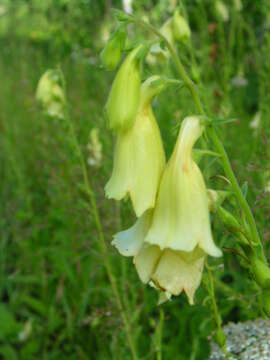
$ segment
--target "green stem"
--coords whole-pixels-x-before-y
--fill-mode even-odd
[[[208,276],[208,292],[211,299],[214,318],[216,324],[217,330],[217,334],[221,333],[225,336],[224,332],[222,328],[222,320],[220,315],[219,314],[218,308],[215,295],[214,284],[214,280],[212,272],[206,261],[207,272]],[[229,359],[229,354],[226,347],[226,339],[224,344],[219,343],[218,339],[217,342],[219,346],[223,352],[227,360]]]
[[[164,313],[163,309],[160,309],[160,317],[157,332],[157,360],[162,360],[162,343],[163,329],[164,317]]]
[[[246,217],[252,236],[253,240],[257,243],[260,254],[262,260],[266,262],[266,260],[263,248],[256,225],[255,220],[252,213],[250,208],[242,192],[238,182],[233,171],[226,151],[213,126],[209,126],[209,135],[213,142],[217,150],[220,154],[222,163],[223,165],[224,171],[230,182],[233,189],[235,195]],[[147,29],[152,32],[162,40],[166,45],[175,64],[177,70],[180,76],[183,80],[190,91],[199,113],[204,116],[207,115],[202,105],[194,83],[192,81],[188,75],[177,54],[174,48],[166,38],[156,29],[151,25],[141,20],[137,19],[131,17],[131,20],[141,25]]]
[[[129,321],[122,304],[115,277],[112,270],[110,262],[108,258],[108,251],[107,246],[105,240],[103,229],[101,224],[100,217],[94,193],[90,184],[90,181],[88,176],[86,164],[79,144],[77,138],[73,124],[69,116],[68,111],[66,111],[66,120],[68,124],[73,143],[79,158],[83,176],[84,184],[89,200],[91,205],[95,223],[98,232],[99,244],[103,255],[106,272],[110,282],[116,301],[123,323],[127,336],[127,338],[132,355],[133,360],[138,360],[136,349],[131,332],[131,329]]]

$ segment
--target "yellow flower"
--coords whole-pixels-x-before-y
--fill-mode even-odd
[[[42,76],[39,81],[36,92],[36,98],[38,102],[40,102],[45,111],[49,116],[54,117],[63,118],[64,116],[65,96],[64,91],[61,85],[61,81],[60,74],[58,70],[47,70]]]
[[[204,130],[198,117],[188,117],[183,121],[173,153],[164,171],[162,176],[154,209],[147,210],[143,214],[131,228],[115,235],[112,243],[123,256],[133,256],[136,269],[142,282],[148,283],[161,291],[167,299],[173,295],[178,296],[183,290],[186,294],[190,304],[194,304],[194,295],[201,282],[204,262],[206,255],[221,256],[221,251],[214,243],[211,232],[209,210],[209,202],[206,187],[200,170],[192,157],[192,150],[195,143]]]
[[[116,234],[114,238],[113,243],[121,254],[125,256],[133,256],[136,269],[140,278],[143,283],[148,283],[164,293],[167,300],[173,295],[178,296],[183,290],[186,294],[190,304],[194,304],[194,295],[201,282],[205,253],[198,247],[191,252],[177,251],[170,249],[161,250],[159,246],[146,244],[144,240],[151,225],[152,211],[149,210],[129,229]]]
[[[105,111],[109,121],[109,127],[115,130],[127,130],[134,124],[139,105],[140,95],[140,83],[141,79],[140,70],[141,55],[144,49],[144,45],[140,45],[131,51],[122,64],[113,82],[112,86],[105,109]]]
[[[151,102],[154,96],[161,91],[165,84],[160,77],[154,76],[146,80],[141,87],[141,99],[135,123],[129,130],[120,132],[117,135],[114,159],[114,163],[112,175],[105,188],[106,196],[117,200],[123,199],[126,195],[130,196],[135,212],[138,217],[148,209],[154,207],[155,203],[157,190],[159,185],[161,174],[165,165],[165,156],[159,129],[152,110]]]
[[[161,250],[168,248],[172,250],[190,252],[194,250],[198,246],[206,253],[212,256],[221,256],[221,251],[214,243],[212,236],[210,222],[208,199],[206,188],[203,177],[199,168],[192,158],[192,149],[195,142],[201,135],[203,131],[199,118],[195,117],[188,117],[183,121],[175,148],[161,179],[160,187],[155,208],[154,210],[152,223],[145,239],[148,244],[157,245]]]

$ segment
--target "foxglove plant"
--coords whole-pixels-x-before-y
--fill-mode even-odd
[[[241,254],[244,261],[244,265],[249,271],[260,290],[265,314],[270,316],[270,271],[254,217],[232,169],[228,156],[223,145],[216,132],[216,122],[204,109],[194,84],[188,75],[177,53],[175,46],[176,41],[186,42],[190,40],[191,33],[187,22],[177,10],[173,17],[167,20],[160,31],[151,25],[131,15],[115,12],[119,21],[126,24],[135,24],[135,28],[141,27],[157,37],[160,47],[165,45],[179,76],[189,91],[197,108],[197,114],[188,117],[183,121],[176,144],[170,159],[165,167],[161,159],[158,172],[153,170],[158,158],[154,152],[161,153],[162,144],[154,145],[150,135],[145,137],[145,127],[149,126],[149,117],[144,115],[143,106],[143,86],[139,88],[140,77],[138,71],[138,59],[136,55],[142,45],[129,52],[115,79],[107,105],[107,111],[111,127],[115,130],[118,140],[130,131],[130,144],[138,144],[135,149],[127,145],[122,147],[117,143],[113,175],[106,187],[107,195],[119,200],[129,193],[138,220],[130,229],[120,232],[114,236],[113,243],[122,255],[132,257],[140,279],[156,288],[169,298],[173,295],[179,295],[184,290],[191,305],[194,301],[194,295],[201,282],[204,262],[208,271],[208,288],[217,329],[216,340],[228,358],[225,346],[226,339],[222,329],[214,292],[214,285],[211,267],[207,265],[207,255],[218,257],[222,255],[221,250],[214,243],[211,229],[209,211],[209,197],[202,173],[192,155],[193,146],[203,132],[212,141],[218,161],[222,164],[227,180],[230,185],[229,194],[237,200],[234,204],[236,210],[232,213],[221,206],[220,202],[213,207],[223,221],[234,233],[236,244],[236,252]],[[217,9],[226,21],[227,17],[220,1],[216,0]],[[111,183],[114,178],[119,194],[113,193]],[[136,85],[130,92],[128,87],[133,85],[133,75],[136,79]],[[135,182],[141,184],[137,191],[132,191]],[[142,194],[145,199],[152,199],[142,204]],[[155,174],[155,181],[149,176]],[[148,79],[145,84],[152,82]]]

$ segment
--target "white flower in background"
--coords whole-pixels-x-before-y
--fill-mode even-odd
[[[227,7],[222,0],[217,0],[215,3],[215,8],[218,15],[224,22],[228,22],[229,20],[229,11]]]
[[[241,10],[242,12],[243,6],[241,0],[234,0],[234,5],[236,10],[240,12]]]
[[[7,9],[4,5],[0,5],[0,16],[2,16],[6,14],[7,13]]]
[[[141,281],[152,285],[163,292],[168,299],[172,295],[179,295],[183,290],[186,294],[190,304],[194,302],[193,298],[196,290],[200,284],[203,270],[204,260],[207,254],[218,257],[222,255],[221,251],[214,243],[212,236],[210,224],[209,203],[207,192],[201,172],[197,165],[192,158],[192,152],[193,146],[204,130],[198,117],[188,117],[183,121],[175,148],[162,176],[155,207],[145,212],[130,229],[121,232],[115,235],[113,244],[123,256],[134,256],[134,263]]]
[[[270,181],[267,181],[266,184],[265,189],[264,187],[264,191],[267,193],[270,193]]]
[[[87,149],[89,153],[89,158],[88,156],[87,162],[89,166],[98,167],[101,165],[102,159],[102,145],[99,139],[99,131],[97,128],[93,128],[90,132],[89,137],[89,141],[87,145]]]
[[[44,110],[50,117],[55,118],[55,117],[60,119],[64,118],[65,100],[65,96],[63,88],[61,84],[61,78],[59,70],[47,70],[42,76],[39,81],[36,92],[36,97],[37,101],[41,104]]]
[[[255,129],[256,129],[260,126],[261,118],[261,113],[259,110],[255,115],[250,123],[250,128]]]
[[[133,12],[132,7],[132,0],[124,0],[122,1],[123,5],[123,8],[126,13],[131,14]]]
[[[238,87],[236,88],[245,87],[248,85],[248,80],[241,74],[240,74],[236,76],[231,79],[231,83],[233,87]]]
[[[31,320],[28,320],[25,324],[22,330],[19,332],[18,337],[18,338],[20,342],[24,342],[31,336],[33,328]]]

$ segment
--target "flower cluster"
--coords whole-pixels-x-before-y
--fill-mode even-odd
[[[132,51],[123,62],[114,81],[107,105],[107,114],[110,126],[116,132],[116,144],[114,156],[114,163],[112,175],[105,188],[106,196],[118,200],[130,197],[135,213],[138,218],[136,222],[130,229],[120,232],[114,236],[113,244],[122,255],[132,257],[139,276],[143,283],[148,283],[163,293],[167,299],[184,291],[188,298],[190,304],[194,304],[194,295],[201,282],[204,262],[207,255],[218,257],[222,255],[221,250],[214,243],[211,230],[208,194],[202,173],[192,156],[193,147],[204,131],[204,127],[199,117],[195,116],[188,117],[183,120],[175,147],[167,164],[165,158],[164,150],[159,128],[152,110],[152,101],[165,87],[167,81],[158,76],[152,76],[140,85],[140,58],[141,45]]]

